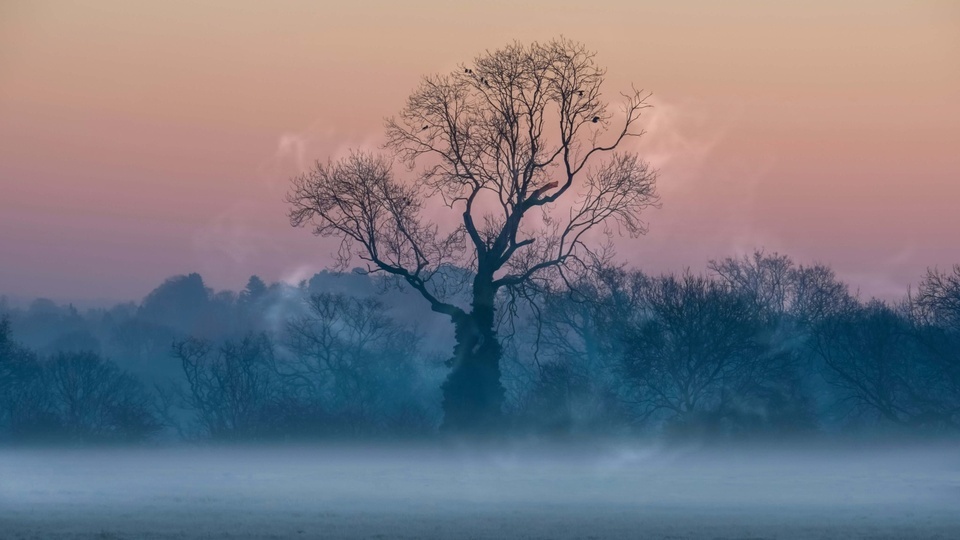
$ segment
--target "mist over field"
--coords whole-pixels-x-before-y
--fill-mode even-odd
[[[67,450],[0,451],[0,529],[4,538],[620,538],[919,539],[952,538],[960,534],[960,447],[956,442],[931,444],[729,446],[667,445],[637,441],[602,442],[565,446],[517,442],[478,448],[467,444],[354,446],[350,445]]]

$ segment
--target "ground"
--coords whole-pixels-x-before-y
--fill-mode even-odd
[[[863,539],[960,538],[960,445],[944,443],[900,447],[861,444],[841,447],[682,447],[623,442],[560,449],[517,444],[479,450],[468,445],[374,446],[224,447],[74,450],[0,449],[0,538],[519,538],[774,539]]]

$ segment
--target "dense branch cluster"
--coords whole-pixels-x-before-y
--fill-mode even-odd
[[[545,44],[515,45],[484,54],[450,74],[425,77],[398,116],[387,121],[387,149],[412,171],[421,166],[415,177],[402,180],[393,176],[390,158],[358,152],[338,162],[319,163],[309,172],[293,180],[290,220],[296,226],[311,224],[317,234],[342,238],[341,253],[344,261],[353,255],[369,264],[368,270],[393,274],[418,290],[437,312],[455,315],[458,308],[444,301],[430,283],[445,264],[468,268],[491,282],[493,288],[523,285],[547,269],[563,269],[591,254],[585,234],[599,226],[636,236],[646,231],[640,213],[657,202],[654,171],[634,154],[615,152],[624,140],[642,135],[636,124],[647,105],[645,93],[635,91],[626,95],[621,114],[612,114],[601,93],[604,71],[595,64],[594,54],[577,43],[558,39]],[[426,201],[437,196],[458,216],[458,224],[443,233],[436,221],[425,213]],[[608,161],[600,161],[601,154],[610,154]]]

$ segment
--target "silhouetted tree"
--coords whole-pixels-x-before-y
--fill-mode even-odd
[[[495,327],[497,294],[504,289],[522,289],[591,256],[587,233],[601,225],[636,235],[644,232],[640,211],[657,202],[654,170],[632,153],[615,153],[603,164],[597,158],[620,147],[623,142],[642,133],[635,125],[647,102],[639,91],[628,95],[621,115],[611,113],[600,95],[605,72],[594,62],[594,54],[579,44],[564,39],[529,45],[515,44],[478,56],[470,68],[461,67],[448,75],[426,76],[398,117],[387,122],[388,148],[411,168],[423,164],[422,174],[408,182],[397,179],[391,171],[391,158],[358,152],[338,162],[319,163],[308,173],[295,178],[288,198],[293,226],[312,225],[316,234],[341,238],[342,265],[355,255],[367,263],[369,271],[387,273],[421,293],[433,310],[452,318],[457,342],[443,389],[444,428],[451,430],[479,430],[499,425],[505,393],[500,380],[501,345]],[[439,277],[447,264],[472,269],[468,308],[452,303]],[[442,232],[441,221],[429,214],[428,201],[443,201],[460,223]],[[609,138],[604,136],[612,122],[620,123]]]
[[[932,397],[941,404],[939,408],[944,421],[960,427],[960,265],[955,265],[950,273],[930,269],[919,285],[916,295],[909,295],[907,303],[911,315],[913,334],[938,376],[935,384],[927,388],[925,394],[928,398]]]
[[[739,294],[746,296],[752,303],[755,309],[771,322],[807,326],[831,314],[846,310],[856,303],[846,284],[839,281],[831,269],[819,263],[811,266],[796,265],[789,257],[775,253],[768,253],[761,249],[738,258],[729,258],[709,263],[709,269]]]
[[[753,305],[754,310],[768,318],[780,319],[791,306],[794,291],[792,281],[794,266],[789,257],[775,253],[768,254],[761,250],[756,250],[751,254],[736,258],[727,258],[721,261],[710,261],[709,268],[739,294],[745,296]]]
[[[249,279],[245,288],[239,295],[239,302],[244,305],[251,304],[256,302],[267,294],[268,290],[267,286],[262,279],[255,275],[252,275]]]
[[[71,440],[82,442],[129,442],[142,441],[162,430],[162,424],[155,415],[153,398],[138,379],[122,371],[113,363],[103,359],[91,352],[61,353],[53,357],[47,364],[45,377],[56,413],[65,432]]]
[[[90,321],[72,305],[59,306],[49,299],[39,298],[31,303],[26,311],[18,313],[15,318],[17,338],[20,343],[41,355],[46,355],[64,351],[99,350],[101,345],[92,332]]]
[[[627,426],[627,421],[619,394],[622,383],[618,360],[622,355],[622,325],[638,307],[633,280],[643,276],[640,272],[628,273],[617,267],[598,265],[568,283],[548,288],[539,297],[538,310],[530,316],[534,329],[522,337],[534,345],[532,369],[525,370],[526,379],[519,398],[519,413],[522,426],[554,433],[598,431],[613,431]]]
[[[309,397],[322,398],[327,409],[345,422],[347,428],[357,431],[387,422],[397,409],[407,415],[407,423],[417,416],[426,424],[426,415],[420,403],[423,391],[415,384],[417,373],[414,360],[418,354],[419,336],[390,317],[384,304],[373,298],[359,298],[333,293],[317,293],[307,298],[307,314],[288,321],[287,330],[288,342],[294,356],[278,364],[279,373]]]
[[[918,313],[926,323],[936,325],[954,332],[960,332],[960,265],[955,265],[950,272],[944,272],[933,269],[928,270],[926,275],[919,285],[917,294],[912,298],[918,309]]]
[[[44,380],[42,367],[35,354],[13,341],[9,319],[0,317],[0,439],[27,440],[47,437],[58,429],[60,423],[54,412]]]
[[[829,317],[817,326],[815,346],[824,363],[824,377],[837,391],[838,405],[850,407],[853,414],[869,415],[892,424],[907,427],[928,427],[953,423],[951,417],[957,410],[956,395],[944,394],[944,373],[925,351],[914,337],[910,323],[904,316],[882,302],[873,301],[868,304]]]
[[[142,302],[138,314],[141,319],[149,322],[166,325],[182,335],[196,335],[201,321],[208,309],[213,292],[206,287],[201,276],[195,272],[188,275],[182,275],[169,278],[162,284],[147,295]]]
[[[833,270],[823,264],[817,264],[810,266],[800,266],[793,273],[792,281],[793,293],[793,301],[789,312],[796,322],[807,331],[813,326],[828,318],[848,312],[859,304],[858,298],[850,292],[848,285],[837,278]]]
[[[624,330],[623,376],[634,386],[631,399],[641,420],[663,414],[670,425],[679,428],[718,428],[723,421],[735,427],[742,422],[769,422],[768,414],[797,415],[797,403],[789,403],[793,359],[792,351],[782,349],[770,341],[770,326],[756,306],[754,297],[739,294],[725,283],[687,273],[680,276],[669,275],[647,279],[639,283],[639,310]],[[770,410],[775,405],[781,410]]]
[[[188,385],[181,393],[185,405],[194,413],[196,422],[204,434],[216,439],[240,439],[260,437],[271,430],[272,415],[281,390],[275,376],[273,344],[265,334],[247,336],[238,342],[228,342],[216,348],[207,341],[192,338],[176,343],[173,349],[174,355],[180,362]]]
[[[5,316],[0,319],[0,389],[6,393],[16,378],[19,371],[19,364],[24,360],[21,348],[12,340],[10,320]]]

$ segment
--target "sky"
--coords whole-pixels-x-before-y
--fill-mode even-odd
[[[198,271],[212,287],[240,289],[252,273],[269,280],[295,280],[327,266],[336,243],[289,226],[284,199],[291,177],[318,159],[342,155],[351,147],[374,148],[383,141],[383,119],[398,112],[422,75],[449,71],[487,49],[563,35],[586,44],[608,70],[605,92],[612,100],[632,85],[654,92],[642,125],[648,132],[635,148],[658,169],[663,207],[646,215],[650,231],[644,238],[617,243],[621,259],[647,271],[703,270],[710,259],[746,253],[760,247],[790,255],[800,263],[824,262],[866,295],[896,298],[928,268],[960,264],[960,4],[952,0],[760,2],[605,0],[459,3],[440,0],[324,2],[320,1],[0,1],[0,294],[29,298],[130,300],[141,298],[167,276]]]

